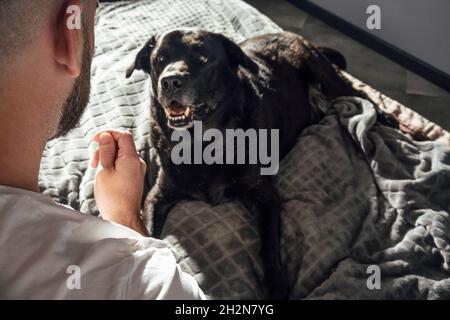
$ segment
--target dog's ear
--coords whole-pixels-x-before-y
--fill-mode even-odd
[[[130,78],[134,71],[137,70],[142,70],[148,73],[150,73],[151,66],[150,63],[150,56],[156,44],[157,38],[156,36],[152,36],[146,43],[136,56],[135,61],[127,70],[126,73],[126,78]]]
[[[236,67],[241,66],[245,68],[254,73],[258,73],[259,67],[241,48],[241,47],[228,38],[222,35],[219,35],[225,50],[230,60],[232,67]]]

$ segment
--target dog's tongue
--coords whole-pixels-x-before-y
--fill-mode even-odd
[[[172,115],[177,115],[175,116],[182,115],[183,115],[186,109],[183,105],[176,101],[172,101],[172,102],[168,109]]]

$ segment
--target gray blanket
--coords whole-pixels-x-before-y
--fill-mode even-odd
[[[342,98],[332,103],[318,99],[328,111],[324,119],[303,132],[297,144],[283,162],[276,183],[283,200],[283,258],[290,281],[292,299],[311,298],[355,299],[360,298],[450,298],[450,219],[450,150],[437,142],[416,142],[397,131],[377,124],[375,108],[370,102],[351,98]],[[149,80],[141,73],[128,80],[124,80],[124,73],[139,48],[151,34],[181,27],[196,27],[224,33],[238,41],[251,36],[280,30],[275,24],[252,8],[237,0],[218,0],[172,1],[170,7],[164,0],[106,3],[100,10],[101,17],[97,30],[97,50],[93,65],[93,90],[90,104],[80,126],[67,136],[49,143],[44,154],[40,178],[41,190],[56,200],[88,214],[97,214],[93,194],[94,169],[88,168],[88,160],[94,148],[90,140],[97,131],[107,128],[130,129],[135,136],[137,146],[141,154],[150,164],[148,187],[152,184],[157,170],[153,153],[148,145],[149,125]],[[262,281],[257,224],[239,202],[230,202],[214,207],[198,202],[183,202],[171,212],[163,234],[184,270],[193,274],[210,298],[237,299],[255,299],[267,297]]]
[[[283,255],[292,288],[291,299],[310,298],[341,299],[450,298],[450,218],[450,148],[438,142],[414,142],[396,130],[377,124],[375,108],[369,101],[353,98],[341,98],[334,102],[324,119],[317,125],[311,126],[302,133],[296,146],[284,160],[276,184],[283,199]],[[212,208],[202,203],[182,203],[171,213],[165,230],[166,240],[172,243],[184,268],[193,274],[212,298],[244,298],[249,299],[266,297],[261,282],[258,235],[253,218],[238,203],[229,203]]]

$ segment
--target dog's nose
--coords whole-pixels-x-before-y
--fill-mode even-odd
[[[175,76],[168,76],[162,79],[161,81],[163,90],[167,93],[174,93],[183,88],[184,84],[180,76],[173,75]]]

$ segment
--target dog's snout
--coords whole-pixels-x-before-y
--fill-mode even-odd
[[[167,93],[174,93],[176,92],[184,87],[184,83],[181,77],[175,75],[173,76],[164,77],[161,81],[162,86],[163,90]]]

